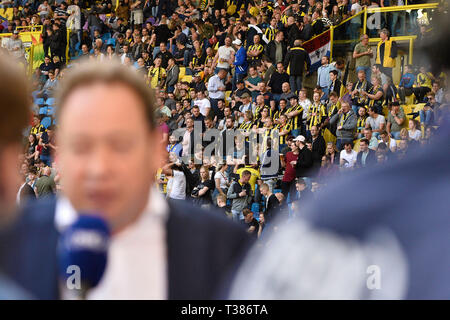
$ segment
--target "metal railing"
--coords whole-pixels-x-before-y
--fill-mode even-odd
[[[350,44],[360,40],[359,39],[339,40],[334,40],[336,29],[342,26],[347,23],[351,20],[359,16],[363,15],[362,30],[363,34],[367,33],[367,24],[368,14],[374,13],[395,12],[416,10],[425,9],[436,9],[439,5],[439,3],[430,3],[426,4],[409,5],[399,6],[385,7],[373,8],[369,8],[365,7],[362,11],[342,21],[338,24],[334,26],[330,26],[330,28],[320,34],[313,37],[309,40],[304,42],[306,43],[326,33],[326,32],[330,32],[330,60],[332,59],[334,46],[336,44]],[[409,59],[410,63],[412,63],[413,46],[414,40],[418,37],[414,35],[405,35],[403,36],[396,36],[392,37],[393,40],[402,41],[409,41],[409,52],[410,50]],[[368,42],[379,42],[381,38],[370,38]]]

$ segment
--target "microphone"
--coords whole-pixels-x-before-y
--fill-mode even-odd
[[[100,216],[86,213],[81,213],[76,221],[61,234],[58,245],[58,256],[60,279],[60,287],[63,299],[72,300],[84,300],[88,290],[96,286],[100,281],[104,273],[106,266],[110,235],[110,229],[107,223]]]

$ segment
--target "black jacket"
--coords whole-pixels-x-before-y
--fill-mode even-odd
[[[276,45],[275,40],[271,40],[273,41],[270,41],[266,48],[266,55],[272,63],[276,63],[279,61],[276,61]],[[282,61],[280,62],[283,62],[285,57],[287,53],[287,46],[284,40],[281,42],[282,50]]]
[[[301,39],[301,32],[298,27],[295,23],[289,27],[287,35],[288,41],[290,47],[294,47],[294,41],[298,39]]]
[[[314,163],[318,163],[320,164],[325,153],[326,149],[326,143],[322,135],[318,134],[320,135],[312,142],[312,153],[313,161]]]
[[[309,56],[307,52],[304,48],[300,47],[292,47],[287,53],[284,62],[284,66],[287,71],[288,66],[290,70],[290,75],[295,76],[302,76],[305,69],[306,64],[306,70],[309,70],[311,65]]]
[[[200,300],[220,298],[219,293],[226,294],[227,287],[223,290],[221,285],[228,286],[233,273],[252,242],[241,227],[218,214],[212,214],[192,205],[188,202],[176,203],[168,202],[169,212],[166,225],[167,269],[167,293],[168,299],[189,299]],[[45,200],[34,201],[24,208],[15,223],[0,233],[0,266],[5,275],[14,281],[37,299],[59,299],[58,278],[59,273],[58,266],[57,245],[60,234],[55,225],[55,214],[56,202],[54,197]]]
[[[338,96],[339,98],[340,94],[341,86],[342,84],[340,80],[338,79],[336,79],[333,87],[333,83],[330,85],[329,89],[333,89],[329,92],[332,93],[330,92],[335,92]]]
[[[299,154],[296,165],[295,164],[296,176],[297,178],[304,177],[309,177],[311,174],[311,169],[313,165],[313,161],[312,152],[305,146],[304,148],[299,151]]]
[[[366,167],[370,167],[375,165],[377,162],[376,153],[374,150],[370,149],[369,148],[369,153],[366,158],[366,162],[365,163]],[[357,157],[356,166],[359,167],[363,167],[362,164],[362,152],[358,152]]]

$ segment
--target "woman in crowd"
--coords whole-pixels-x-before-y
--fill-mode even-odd
[[[212,180],[210,180],[210,176],[208,168],[203,165],[200,169],[200,180],[196,187],[192,191],[191,195],[194,199],[194,203],[198,205],[202,208],[209,209],[212,204],[212,193],[214,189],[214,184]]]

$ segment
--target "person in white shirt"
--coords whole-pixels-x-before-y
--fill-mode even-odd
[[[418,125],[416,120],[410,119],[409,122],[409,128],[408,132],[409,136],[410,139],[418,141],[420,140],[422,136],[422,132],[418,129],[417,130]]]
[[[185,174],[181,171],[173,168],[174,165],[180,165],[181,161],[177,159],[176,155],[173,153],[169,153],[169,163],[162,168],[162,173],[166,175],[169,179],[167,185],[167,198],[174,200],[186,200],[186,178]]]
[[[354,168],[355,165],[357,160],[357,152],[353,150],[351,142],[346,142],[344,145],[344,149],[341,151],[340,156],[340,164],[341,168],[347,169]]]
[[[312,104],[310,100],[307,97],[307,90],[305,89],[301,89],[299,93],[299,97],[298,104],[302,107],[304,111],[303,112],[302,119],[304,122],[306,121],[309,109]]]
[[[202,91],[198,91],[197,94],[197,100],[194,100],[194,105],[196,105],[199,107],[200,111],[201,114],[206,117],[208,114],[211,107],[211,103],[210,102],[205,96],[204,92]]]
[[[227,75],[227,71],[224,69],[220,69],[218,73],[209,79],[207,89],[209,93],[209,98],[211,105],[211,106],[215,113],[218,113],[218,100],[224,100],[225,98],[225,92],[226,90],[225,81],[224,81]]]
[[[381,140],[379,140],[379,143],[383,142],[388,146],[391,151],[391,152],[395,152],[397,147],[396,140],[392,138],[391,137],[386,131],[381,131],[379,137],[380,135]]]
[[[213,62],[213,70],[216,66],[218,68],[225,69],[229,72],[230,65],[232,65],[234,61],[234,56],[236,52],[235,51],[232,46],[232,40],[230,36],[225,37],[225,45],[219,47]]]

